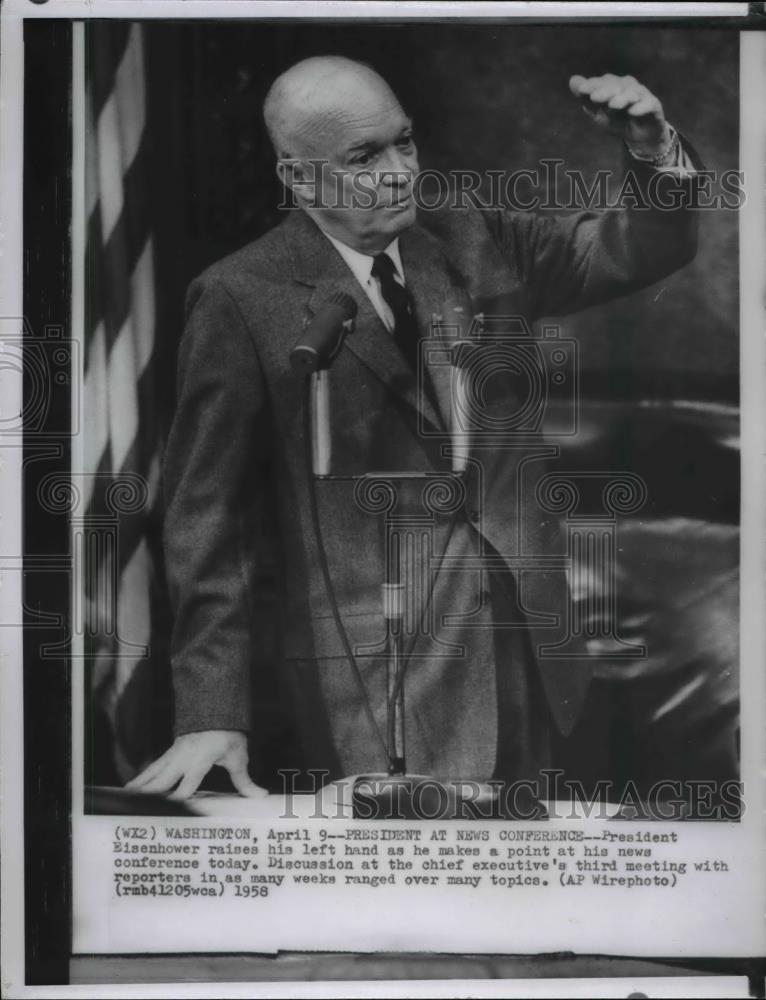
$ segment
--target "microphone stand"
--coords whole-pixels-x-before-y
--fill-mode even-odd
[[[330,430],[330,399],[329,368],[322,368],[310,374],[309,403],[311,415],[311,459],[313,476],[317,478],[327,478],[330,474],[332,459],[332,440]]]
[[[502,818],[502,806],[497,800],[497,790],[491,784],[456,780],[438,780],[432,776],[409,772],[406,764],[404,681],[415,637],[405,646],[405,605],[408,587],[402,581],[400,539],[396,538],[387,575],[389,579],[381,587],[383,613],[386,629],[384,644],[387,688],[386,742],[388,765],[388,773],[367,773],[355,777],[351,803],[353,818],[381,820],[450,820],[495,819]],[[452,534],[455,522],[453,512],[448,537]],[[426,600],[430,603],[434,585],[433,581]],[[395,477],[418,479],[422,477],[415,475]]]
[[[404,723],[404,672],[405,662],[402,644],[404,586],[400,583],[389,583],[382,584],[382,601],[386,632],[387,728],[388,772],[390,776],[397,776],[406,774],[405,728]]]

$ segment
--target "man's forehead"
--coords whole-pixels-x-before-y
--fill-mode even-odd
[[[301,72],[300,67],[296,67],[296,76],[287,84],[290,89],[294,88],[302,92],[309,99],[320,103],[346,100],[369,101],[377,98],[387,99],[393,97],[391,88],[385,79],[376,71],[367,65],[346,60],[330,60],[308,60]]]
[[[289,68],[274,82],[264,104],[264,116],[271,138],[280,155],[297,151],[298,146],[309,147],[313,154],[338,150],[355,143],[360,133],[367,132],[371,142],[386,141],[388,131],[400,130],[408,124],[408,120],[390,86],[371,66],[338,56],[311,57]]]
[[[328,143],[337,149],[350,149],[366,143],[379,143],[394,139],[401,131],[411,125],[411,121],[394,97],[390,93],[388,99],[370,104],[363,102],[356,103],[348,102],[330,107],[307,109],[299,128],[303,138],[314,144]]]
[[[339,74],[324,77],[318,81],[317,85],[304,93],[300,102],[306,115],[321,117],[327,116],[342,121],[363,122],[366,118],[372,123],[382,117],[401,110],[398,99],[385,81],[375,73],[364,73],[359,75]]]

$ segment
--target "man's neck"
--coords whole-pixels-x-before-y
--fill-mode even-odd
[[[351,240],[347,232],[336,231],[335,227],[328,225],[326,220],[319,217],[318,213],[311,209],[303,209],[314,222],[323,234],[337,241],[352,250],[363,255],[373,257],[385,251],[398,239],[400,234],[386,237],[382,239],[373,239],[369,242]]]

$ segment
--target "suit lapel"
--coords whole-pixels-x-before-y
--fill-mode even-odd
[[[440,414],[427,396],[418,392],[417,381],[363,289],[336,250],[310,218],[297,209],[283,226],[295,280],[314,289],[307,306],[314,314],[332,291],[340,290],[352,296],[359,306],[354,332],[346,339],[344,347],[353,353],[400,398],[419,412],[436,429],[444,430],[449,427],[450,399],[450,372],[444,365],[428,367],[437,397]],[[435,240],[416,225],[400,237],[399,245],[407,286],[413,300],[420,338],[430,338],[434,313],[438,313],[450,288],[444,261]]]
[[[439,346],[441,342],[435,342],[433,336],[434,325],[442,311],[451,290],[445,261],[434,238],[417,225],[400,236],[399,246],[406,283],[413,300],[418,330],[425,349],[421,351],[421,359],[429,361],[429,345]],[[428,369],[440,412],[440,428],[449,430],[451,422],[451,370],[448,365],[428,363]]]

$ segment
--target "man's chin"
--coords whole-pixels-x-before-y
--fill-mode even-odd
[[[381,220],[387,232],[400,232],[408,228],[415,222],[416,216],[416,209],[414,199],[410,198],[406,203],[388,206],[380,209]]]

